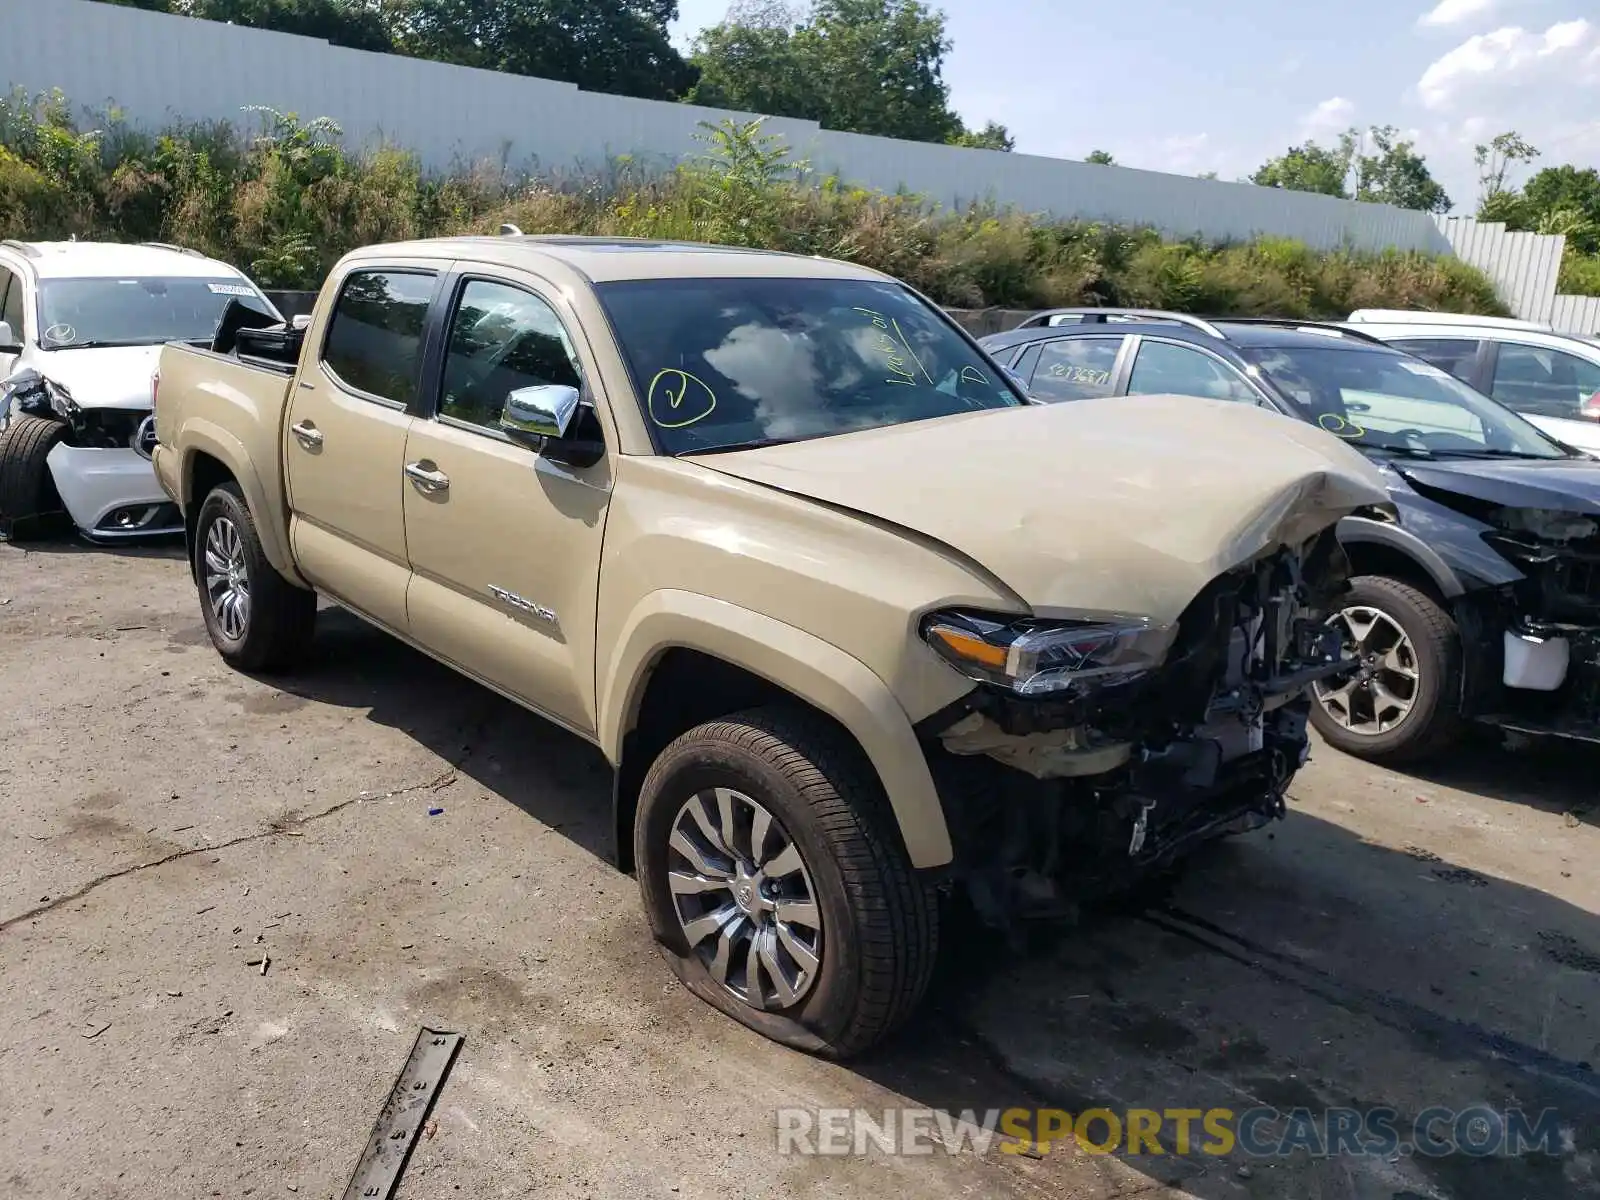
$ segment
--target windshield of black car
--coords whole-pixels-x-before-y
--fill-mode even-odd
[[[1241,350],[1254,367],[1293,403],[1299,415],[1331,433],[1365,448],[1440,455],[1504,454],[1535,458],[1564,458],[1568,453],[1523,419],[1428,362],[1377,347],[1342,345],[1325,347],[1277,346]]]
[[[41,347],[50,350],[86,346],[149,345],[211,338],[228,303],[234,298],[263,313],[273,315],[272,307],[251,284],[241,278],[147,277],[61,278],[41,280],[39,287]]]
[[[800,440],[980,410],[1023,406],[1026,402],[989,361],[922,300],[900,285],[869,280],[739,277],[619,281],[597,285],[597,291],[622,348],[656,444],[665,454],[690,454],[751,443]]]

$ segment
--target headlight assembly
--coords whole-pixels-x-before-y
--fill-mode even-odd
[[[933,650],[968,678],[1001,686],[1020,696],[1047,696],[1086,685],[1128,682],[1161,664],[1176,635],[1176,628],[1134,621],[1101,623],[989,617],[973,613],[937,612],[923,619],[921,634]]]

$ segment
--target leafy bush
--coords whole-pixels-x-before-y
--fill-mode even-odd
[[[59,93],[33,97],[19,91],[0,99],[0,237],[173,241],[237,264],[269,287],[314,287],[342,253],[369,242],[491,231],[510,221],[529,233],[575,233],[718,242],[848,259],[903,279],[941,303],[959,307],[1128,304],[1221,314],[1335,317],[1371,306],[1505,313],[1486,277],[1457,260],[1414,253],[1317,253],[1294,241],[1272,237],[1237,246],[1163,240],[1156,232],[1081,221],[1054,221],[987,204],[947,212],[914,195],[880,193],[815,175],[757,121],[703,126],[701,156],[670,169],[651,169],[625,156],[580,176],[513,171],[504,163],[464,164],[447,173],[425,172],[413,155],[390,146],[357,156],[345,152],[337,125],[260,107],[245,111],[242,123],[174,126],[153,137],[131,127],[115,112],[95,115],[85,128]]]
[[[1564,254],[1558,281],[1558,288],[1561,293],[1592,296],[1600,296],[1600,255],[1587,255],[1576,253],[1569,248]],[[0,182],[0,190],[5,185]]]

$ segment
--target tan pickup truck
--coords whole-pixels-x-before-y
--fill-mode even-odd
[[[203,616],[222,657],[245,671],[289,667],[312,637],[317,592],[601,748],[615,768],[617,860],[637,876],[654,937],[686,986],[721,1010],[778,1041],[836,1057],[862,1051],[909,1015],[930,978],[943,904],[963,896],[996,925],[1067,911],[1084,896],[1165,868],[1203,841],[1281,816],[1286,786],[1307,755],[1307,682],[1338,670],[1341,650],[1322,619],[1345,585],[1334,523],[1387,497],[1365,459],[1322,432],[1246,405],[1159,396],[1035,405],[941,311],[895,280],[835,261],[694,246],[512,235],[375,246],[346,256],[327,279],[307,327],[244,331],[208,350],[173,344],[161,356],[154,460],[162,485],[183,509]]]

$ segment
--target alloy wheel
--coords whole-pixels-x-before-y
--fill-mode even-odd
[[[685,801],[673,821],[667,879],[684,937],[713,979],[742,1002],[761,1010],[787,1009],[801,1000],[812,988],[819,974],[823,950],[822,922],[813,883],[797,846],[768,809],[747,794],[727,787],[701,791]]]
[[[1353,659],[1354,669],[1348,674],[1315,685],[1315,697],[1329,717],[1356,736],[1376,736],[1394,730],[1411,714],[1418,697],[1420,667],[1413,643],[1395,618],[1371,606],[1354,606],[1343,610],[1330,620],[1343,634],[1346,653]]]
[[[242,537],[236,524],[229,517],[219,516],[210,525],[203,550],[204,584],[209,604],[221,632],[231,641],[241,641],[247,632],[251,604],[249,580]]]

